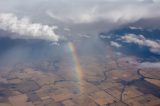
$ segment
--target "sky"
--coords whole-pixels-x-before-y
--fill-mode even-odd
[[[63,36],[73,34],[92,35],[97,34],[101,32],[105,32],[121,26],[133,23],[143,19],[152,19],[160,17],[160,0],[26,0],[0,0],[0,29],[11,32],[16,34],[8,37],[14,38],[27,39],[42,39],[52,41],[57,41]]]

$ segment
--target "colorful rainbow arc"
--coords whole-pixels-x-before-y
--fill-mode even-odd
[[[84,92],[83,91],[82,83],[83,81],[83,75],[81,66],[79,57],[78,56],[76,48],[73,42],[69,42],[68,45],[69,48],[72,56],[74,67],[74,69],[76,73],[79,83],[79,87],[80,85],[79,90],[80,88],[80,93]]]

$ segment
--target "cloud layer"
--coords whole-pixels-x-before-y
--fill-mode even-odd
[[[85,2],[83,1],[76,3],[74,1],[73,5],[70,5],[70,2],[66,2],[67,8],[66,7],[64,11],[63,8],[61,11],[57,12],[53,9],[47,10],[46,12],[48,15],[49,16],[54,19],[65,22],[82,23],[90,23],[100,21],[109,21],[109,22],[122,24],[127,23],[138,21],[139,19],[148,18],[159,17],[160,15],[158,9],[160,9],[160,6],[156,3],[152,1],[153,2],[141,1],[136,1],[131,0],[130,2],[124,1],[126,0],[118,1],[108,1],[110,0],[102,1],[104,0],[97,2],[99,1],[94,1],[92,2],[89,0]],[[75,10],[72,10],[73,9]]]
[[[0,3],[0,13],[15,13],[17,17],[21,17],[25,16],[30,17],[30,19],[40,23],[58,26],[58,34],[61,35],[65,35],[66,33],[72,35],[85,34],[96,35],[99,33],[108,31],[121,26],[130,24],[138,21],[142,19],[151,19],[155,18],[159,19],[160,15],[160,11],[159,13],[160,7],[160,0],[33,0],[35,1],[27,0],[29,1],[23,0],[1,0]],[[62,29],[66,29],[67,28],[71,30],[68,32]],[[21,18],[16,20],[21,21]],[[56,35],[54,32],[53,33]]]
[[[15,38],[32,39],[42,39],[52,41],[58,41],[59,37],[54,31],[57,27],[53,26],[51,27],[47,25],[43,25],[39,23],[32,23],[27,17],[19,19],[18,18],[18,17],[13,14],[9,13],[1,13],[0,16],[0,29],[4,29],[3,30],[15,33],[18,33],[16,34],[10,35],[10,37]]]

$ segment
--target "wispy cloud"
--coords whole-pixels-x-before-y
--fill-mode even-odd
[[[112,41],[111,40],[110,45],[117,48],[120,48],[121,46],[119,43]]]
[[[139,67],[142,68],[160,68],[160,62],[144,62],[140,64]]]

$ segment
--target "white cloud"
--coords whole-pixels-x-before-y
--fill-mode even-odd
[[[134,43],[140,45],[145,45],[144,42],[143,38],[144,39],[143,37],[137,37],[137,35],[133,34],[128,34],[121,37],[121,38],[127,42],[128,43]]]
[[[118,48],[122,47],[121,46],[119,43],[112,41],[110,42],[111,46]]]
[[[58,41],[59,37],[60,36],[56,35],[54,31],[54,30],[58,27],[54,26],[51,27],[47,25],[43,25],[39,23],[32,23],[29,19],[25,17],[20,19],[16,16],[14,14],[8,13],[1,13],[0,16],[0,29],[2,29],[6,31],[11,31],[9,32],[17,33],[16,35],[14,34],[9,36],[13,38],[17,38],[34,39],[41,39],[53,41]]]
[[[155,53],[160,54],[160,41],[147,39],[142,35],[128,34],[121,37],[124,41],[125,39],[125,42],[130,43],[139,44],[137,45],[149,47],[151,52]]]

